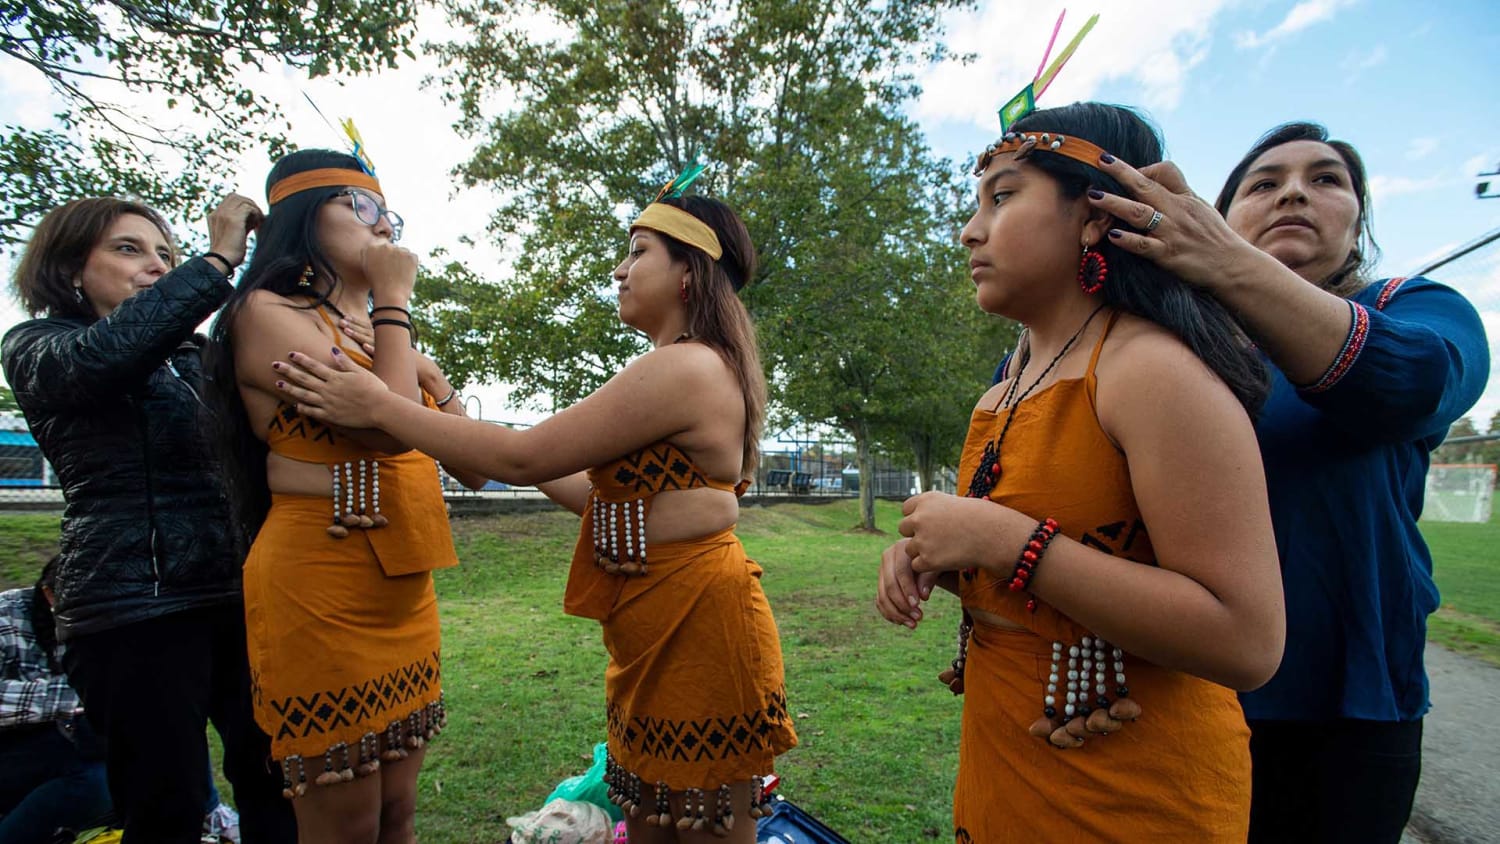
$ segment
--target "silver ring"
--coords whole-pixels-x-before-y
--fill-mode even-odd
[[[1149,233],[1155,230],[1161,222],[1163,218],[1162,213],[1158,210],[1153,210],[1152,216],[1149,222],[1145,225],[1144,230],[1145,232]]]

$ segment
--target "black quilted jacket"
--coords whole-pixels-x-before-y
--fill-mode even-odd
[[[239,601],[241,567],[232,546],[227,502],[206,432],[200,395],[202,342],[193,329],[224,302],[233,287],[202,258],[190,260],[131,298],[105,319],[47,318],[23,322],[7,332],[0,346],[5,374],[35,439],[60,480],[66,504],[62,528],[56,611],[60,639],[89,634],[191,608]]]

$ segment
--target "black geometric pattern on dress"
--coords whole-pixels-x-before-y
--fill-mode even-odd
[[[1146,534],[1146,527],[1140,517],[1131,521],[1119,520],[1095,527],[1092,531],[1085,532],[1081,538],[1081,543],[1114,556],[1150,563],[1151,561],[1137,560],[1128,554],[1139,538]]]
[[[301,738],[357,724],[383,723],[392,719],[379,717],[391,710],[402,710],[403,705],[419,700],[440,685],[439,653],[433,652],[431,656],[349,687],[291,696],[270,702],[279,720],[273,739]],[[257,701],[264,700],[258,674],[252,677],[252,698]]]
[[[699,473],[677,448],[669,444],[660,444],[642,449],[617,461],[617,468],[614,475],[615,482],[631,493],[654,493],[667,490],[677,490],[698,488],[707,485],[707,479]]]
[[[770,694],[764,708],[728,717],[710,717],[700,720],[676,720],[626,715],[620,707],[611,702],[607,711],[608,733],[633,752],[669,761],[694,762],[720,760],[771,747],[770,736],[788,722],[784,689]]]
[[[335,444],[334,434],[331,429],[323,423],[300,415],[292,405],[283,403],[279,405],[277,412],[273,415],[268,426],[269,431],[286,434],[290,436],[311,439],[315,442],[324,441],[331,445]]]

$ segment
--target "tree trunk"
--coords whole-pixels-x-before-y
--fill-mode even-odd
[[[868,426],[862,421],[858,421],[852,428],[855,440],[860,481],[859,498],[861,521],[860,527],[866,531],[875,532],[876,528],[874,513],[874,474],[873,459],[870,449]]]
[[[935,481],[935,469],[933,457],[934,449],[931,440],[925,437],[913,438],[911,445],[915,460],[919,487],[918,492],[927,492],[933,490]]]

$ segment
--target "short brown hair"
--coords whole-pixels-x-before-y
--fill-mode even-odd
[[[86,265],[90,253],[117,219],[126,214],[133,214],[146,218],[160,230],[166,239],[175,264],[177,256],[176,242],[166,221],[157,211],[137,202],[109,197],[74,200],[52,210],[35,227],[15,272],[14,285],[22,304],[32,316],[68,316],[94,318],[95,314],[86,302],[80,302],[73,291],[73,281]]]

